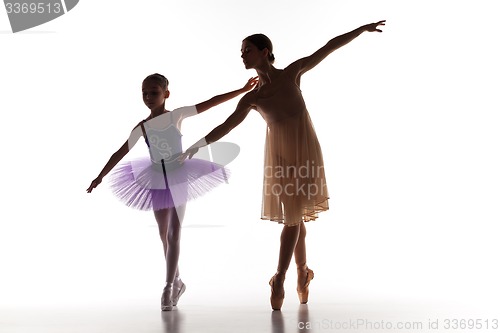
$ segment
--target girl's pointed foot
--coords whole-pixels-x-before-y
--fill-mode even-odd
[[[272,309],[276,311],[282,310],[281,309],[284,299],[284,282],[285,276],[282,274],[277,273],[270,279],[269,284],[271,287],[271,295],[270,300]]]
[[[300,303],[305,305],[308,301],[309,289],[309,285],[310,281],[314,278],[314,272],[306,266],[299,268],[298,269],[297,273],[298,277],[297,286],[297,291]]]
[[[161,310],[164,311],[172,311],[174,306],[173,301],[172,293],[173,291],[173,284],[171,283],[166,283],[168,284],[164,287],[161,299]]]
[[[184,293],[186,289],[186,285],[178,278],[177,277],[174,281],[173,287],[172,298],[172,302],[173,306],[176,306],[179,300],[180,296]]]

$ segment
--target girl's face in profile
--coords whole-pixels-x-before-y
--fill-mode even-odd
[[[168,90],[164,90],[157,82],[151,81],[145,81],[142,86],[142,94],[143,100],[147,107],[151,110],[161,107],[163,107],[165,100],[168,96]]]

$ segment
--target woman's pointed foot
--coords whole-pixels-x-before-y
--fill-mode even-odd
[[[314,277],[314,272],[306,266],[298,269],[297,273],[298,276],[297,291],[300,303],[302,304],[306,304],[308,302],[309,288],[308,289],[310,282]]]
[[[271,306],[273,310],[277,311],[281,310],[282,305],[284,300],[284,282],[285,276],[282,274],[277,273],[270,279],[269,284],[271,287],[271,295],[270,300]]]

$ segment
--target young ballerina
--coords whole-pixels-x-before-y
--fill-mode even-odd
[[[384,20],[362,26],[352,31],[334,38],[311,55],[298,60],[283,69],[278,69],[273,66],[274,58],[272,44],[268,37],[262,34],[255,34],[244,39],[242,43],[241,56],[246,69],[256,69],[259,80],[257,88],[242,97],[234,113],[224,122],[188,149],[178,160],[183,161],[193,156],[199,148],[219,140],[243,121],[251,109],[257,110],[267,123],[262,210],[261,218],[285,224],[281,236],[277,273],[270,279],[271,293],[270,301],[273,310],[280,310],[284,299],[284,279],[293,255],[297,265],[297,290],[300,303],[308,303],[309,284],[315,274],[306,264],[305,227],[304,222],[315,220],[320,212],[328,210],[328,195],[321,149],[300,90],[300,79],[303,74],[314,67],[335,50],[347,44],[364,32],[382,32],[378,27],[386,24]]]
[[[101,183],[103,178],[111,171],[110,178],[112,191],[129,206],[142,210],[153,210],[158,226],[166,263],[166,285],[163,291],[161,301],[161,310],[170,311],[177,305],[179,298],[184,292],[186,288],[179,276],[178,263],[179,258],[181,225],[184,215],[186,202],[203,194],[225,181],[227,171],[223,166],[205,160],[197,159],[192,163],[180,163],[177,159],[182,152],[181,137],[181,123],[184,118],[198,114],[254,88],[258,82],[258,78],[251,78],[243,88],[217,96],[194,106],[184,107],[169,111],[165,110],[165,101],[169,96],[168,81],[163,75],[155,73],[145,78],[142,84],[143,101],[150,110],[150,115],[133,128],[129,138],[111,157],[97,177],[87,189],[88,194]],[[150,156],[126,162],[116,166],[136,143],[142,135],[148,147]]]

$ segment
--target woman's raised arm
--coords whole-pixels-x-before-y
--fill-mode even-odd
[[[352,31],[338,36],[332,39],[325,45],[319,49],[311,55],[307,57],[302,58],[291,64],[289,67],[293,67],[297,68],[298,74],[301,75],[307,71],[313,68],[318,64],[330,54],[341,47],[347,44],[360,35],[365,31],[370,32],[383,32],[378,27],[385,25],[385,20],[383,20],[378,22],[364,25]]]

